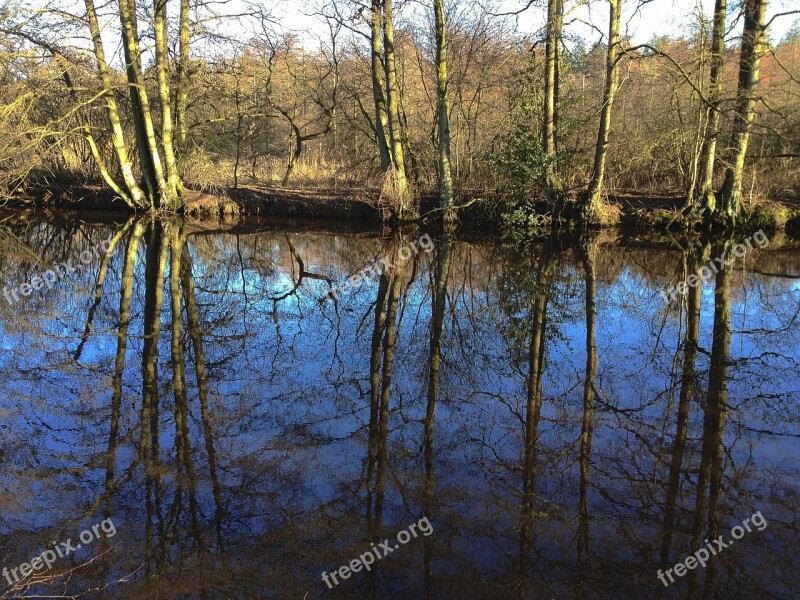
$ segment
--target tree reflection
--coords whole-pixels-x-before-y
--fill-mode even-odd
[[[117,522],[121,537],[106,541],[95,568],[75,572],[64,588],[66,596],[135,574],[113,591],[115,597],[311,597],[639,598],[643,589],[662,595],[683,594],[690,583],[695,596],[785,597],[795,559],[778,553],[796,537],[791,500],[797,468],[780,458],[795,447],[796,409],[792,402],[797,333],[791,284],[734,267],[718,274],[713,312],[698,286],[666,308],[656,290],[677,269],[685,277],[731,246],[686,240],[680,253],[642,244],[623,247],[608,238],[550,239],[518,246],[477,238],[443,237],[414,263],[397,260],[409,237],[270,231],[208,233],[187,222],[147,218],[115,227],[116,251],[60,290],[19,303],[23,317],[3,312],[7,352],[0,353],[6,379],[0,452],[5,506],[3,542],[24,559],[46,539],[72,535],[103,515]],[[749,498],[757,498],[770,523],[769,535],[755,534],[665,590],[655,575],[719,534]],[[329,590],[319,579],[425,514],[436,529]],[[320,300],[335,283],[382,254],[395,266],[334,302]],[[4,490],[37,489],[27,500],[53,526],[26,532],[16,496]],[[32,230],[44,246],[75,253],[38,228]],[[77,230],[75,243],[88,245],[105,230]],[[777,261],[754,255],[763,274],[777,269]],[[724,473],[725,461],[736,462],[735,477]],[[20,257],[5,255],[0,260],[21,265]]]
[[[551,285],[556,262],[556,251],[551,243],[545,243],[540,251],[533,293],[529,300],[532,304],[529,318],[530,324],[528,355],[527,399],[525,411],[525,427],[522,474],[522,503],[520,521],[520,543],[518,596],[521,600],[528,596],[528,574],[531,548],[533,543],[533,518],[537,462],[539,447],[539,427],[542,405],[542,380],[546,350],[547,316],[548,303],[551,296]]]
[[[675,517],[680,486],[680,481],[686,448],[691,402],[697,390],[696,379],[696,367],[700,329],[702,286],[694,286],[689,288],[687,299],[686,320],[686,331],[683,343],[683,358],[678,408],[676,414],[676,426],[671,455],[661,535],[660,562],[662,570],[670,567],[670,552],[675,522]],[[703,248],[691,242],[686,252],[687,257],[685,277],[698,271],[707,259],[708,247]],[[657,597],[663,597],[664,586],[657,580],[655,589]]]
[[[437,241],[435,264],[433,274],[431,302],[430,346],[428,366],[428,380],[424,427],[424,453],[425,475],[423,494],[423,514],[435,522],[435,487],[434,466],[435,458],[434,435],[435,417],[442,364],[442,346],[448,282],[452,255],[452,241],[447,234]],[[434,553],[434,539],[429,536],[424,538],[424,598],[428,600],[435,597],[432,564]]]
[[[597,376],[598,360],[596,338],[596,277],[595,264],[598,239],[594,238],[584,238],[581,243],[580,250],[581,262],[584,270],[586,335],[585,343],[586,353],[586,361],[583,386],[583,405],[580,441],[580,469],[578,545],[578,597],[585,597],[584,584],[588,578],[591,565],[590,552],[589,478],[591,462],[595,392],[595,381]]]

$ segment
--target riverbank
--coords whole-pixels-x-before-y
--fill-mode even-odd
[[[380,190],[364,188],[330,189],[301,189],[277,187],[248,186],[199,189],[189,186],[186,191],[185,216],[191,220],[206,221],[229,220],[244,216],[257,216],[372,223],[389,223],[393,221],[393,210],[382,200]],[[685,200],[680,194],[657,195],[627,192],[607,196],[605,201],[607,225],[629,227],[648,230],[677,231],[691,227],[682,211]],[[500,195],[472,191],[464,194],[457,204],[459,221],[470,226],[507,229],[526,229],[530,224],[564,226],[569,224],[544,201],[526,203],[532,219],[509,219],[507,214],[508,200]],[[26,197],[8,202],[6,206],[48,207],[83,211],[99,210],[129,212],[129,208],[109,190],[100,186],[83,185],[57,190],[33,190]],[[746,230],[765,229],[800,234],[800,198],[781,198],[746,202],[739,223],[739,228]],[[435,220],[437,213],[437,199],[434,193],[423,193],[420,197],[420,221]]]

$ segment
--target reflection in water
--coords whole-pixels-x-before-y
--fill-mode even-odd
[[[698,388],[696,368],[700,327],[702,287],[690,287],[687,294],[686,317],[686,332],[682,341],[683,357],[680,380],[679,400],[676,415],[675,433],[671,453],[660,548],[660,567],[663,571],[670,567],[671,549],[684,456],[687,440],[691,402]],[[689,244],[689,248],[684,253],[685,277],[697,271],[708,259],[708,254],[693,244]],[[664,597],[664,588],[659,580],[655,584],[656,597],[660,598]]]
[[[588,492],[591,457],[595,392],[594,388],[597,375],[598,361],[596,341],[596,276],[595,267],[596,241],[583,240],[580,248],[581,260],[585,275],[586,362],[585,374],[583,386],[583,413],[581,425],[580,448],[580,509],[578,539],[578,598],[586,597],[585,584],[589,578],[591,562],[590,558],[589,527],[590,521]]]
[[[666,307],[657,292],[729,249],[734,239],[704,245],[685,239],[680,252],[646,242],[623,247],[607,237],[559,239],[513,247],[493,239],[439,238],[433,251],[402,262],[398,252],[414,237],[256,229],[235,234],[204,231],[177,220],[144,219],[116,225],[45,221],[31,215],[8,221],[0,232],[10,245],[0,264],[7,279],[18,281],[113,234],[109,252],[79,276],[0,308],[2,395],[0,547],[4,566],[16,566],[41,552],[50,540],[66,539],[102,518],[114,518],[118,535],[56,564],[43,578],[3,589],[1,597],[88,593],[89,597],[573,598],[792,597],[797,570],[796,541],[800,418],[797,401],[799,251],[776,242]],[[665,588],[655,576],[759,509],[769,523]],[[425,515],[433,523],[434,535],[419,537],[330,590],[320,579]],[[328,294],[332,286],[381,256],[394,265],[335,301]]]

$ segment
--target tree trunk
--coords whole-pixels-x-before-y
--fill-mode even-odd
[[[727,0],[716,0],[713,21],[711,57],[710,84],[708,98],[708,121],[706,126],[701,154],[702,166],[702,181],[699,196],[700,206],[703,211],[709,214],[714,212],[716,205],[716,200],[713,188],[713,179],[717,141],[719,133],[720,101],[722,91],[725,44],[724,38],[726,29]]]
[[[764,50],[764,44],[766,0],[747,0],[744,9],[744,26],[740,58],[738,86],[733,126],[733,134],[725,174],[725,179],[720,194],[721,205],[715,219],[724,223],[734,224],[741,209],[742,178],[751,128],[755,113],[755,93],[759,77],[760,60]]]
[[[603,102],[596,146],[592,177],[583,200],[582,213],[585,222],[598,222],[601,205],[601,195],[611,124],[611,113],[618,85],[618,65],[620,53],[619,31],[622,0],[609,0],[610,13],[608,45],[606,63],[606,75]]]
[[[189,65],[190,55],[189,0],[180,0],[179,29],[179,48],[178,61],[176,67],[177,76],[176,103],[177,155],[179,176],[184,177],[187,149],[188,127],[187,121]]]
[[[381,162],[381,170],[386,173],[391,167],[392,162],[389,151],[389,145],[387,137],[388,127],[388,119],[386,103],[383,88],[383,83],[385,70],[382,55],[382,44],[381,33],[382,11],[381,0],[372,0],[371,27],[371,69],[373,96],[376,114],[375,127]]]
[[[148,195],[158,209],[166,190],[166,183],[157,147],[157,143],[144,79],[141,69],[141,59],[139,47],[135,0],[119,0],[119,10],[126,67],[126,72],[129,86],[137,146],[140,158],[142,174]]]
[[[544,103],[543,126],[543,150],[546,162],[545,183],[546,192],[550,202],[559,203],[563,195],[563,185],[556,172],[557,162],[556,133],[558,105],[560,48],[563,16],[563,0],[548,0],[548,15],[546,41]]]
[[[449,113],[447,97],[447,43],[446,20],[444,9],[444,0],[434,0],[436,48],[437,88],[437,109],[439,136],[438,153],[438,182],[440,202],[445,224],[455,222],[455,213],[453,209],[453,185],[450,154],[450,140]]]
[[[163,208],[176,209],[181,206],[182,187],[178,173],[173,144],[173,127],[170,101],[169,66],[166,23],[167,19],[167,0],[154,0],[154,21],[155,57],[162,121],[162,142],[166,172],[166,178],[165,197],[160,198]]]
[[[120,168],[124,184],[134,205],[139,208],[147,208],[147,202],[144,192],[139,186],[134,175],[132,164],[127,151],[120,117],[113,89],[113,84],[109,73],[96,10],[94,0],[85,0],[85,4],[94,53],[102,86],[107,115],[111,126],[111,139]]]
[[[384,61],[386,74],[387,106],[390,148],[393,165],[394,191],[398,216],[401,220],[416,217],[416,210],[412,203],[406,172],[402,139],[402,126],[399,107],[399,97],[400,91],[398,82],[396,66],[392,0],[384,0]]]

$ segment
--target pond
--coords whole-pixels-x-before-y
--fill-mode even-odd
[[[658,239],[611,232],[576,240],[563,236],[522,242],[469,233],[444,236],[413,229],[399,233],[288,222],[252,222],[225,229],[173,220],[30,214],[7,213],[2,223],[4,295],[0,300],[0,474],[1,597],[220,598],[793,598],[798,576],[800,413],[798,399],[800,348],[800,246],[787,239]],[[680,294],[659,293],[698,272]]]

